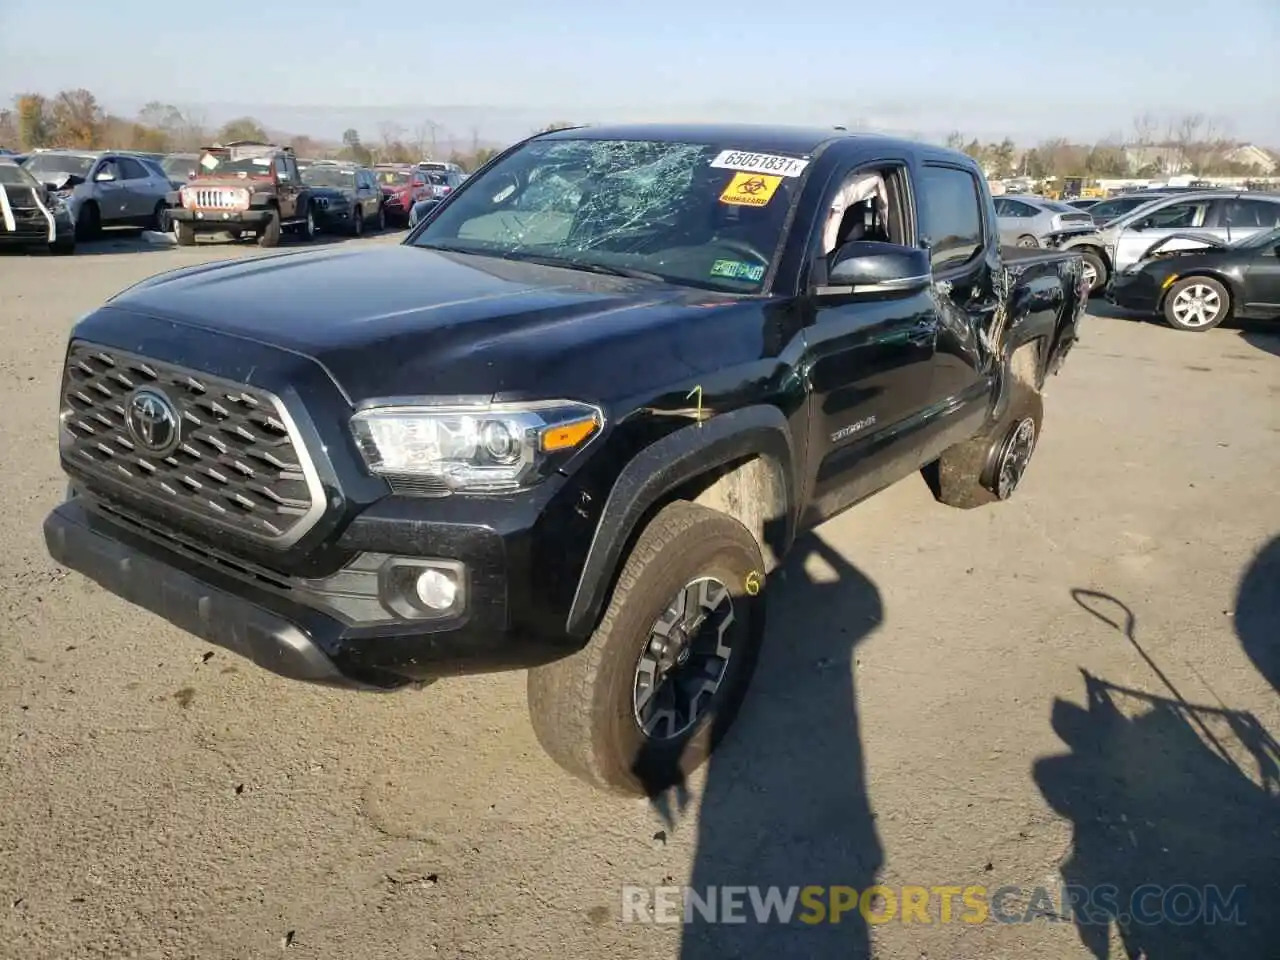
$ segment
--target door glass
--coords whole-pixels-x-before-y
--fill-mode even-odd
[[[963,264],[976,256],[982,248],[982,216],[977,183],[971,173],[961,169],[926,165],[921,175],[921,190],[926,204],[922,218],[922,233],[931,243],[931,260],[935,271]]]
[[[142,180],[147,179],[147,173],[145,168],[138,161],[131,158],[121,158],[118,162],[122,178],[126,180]]]
[[[1274,203],[1253,199],[1240,199],[1229,202],[1226,206],[1225,220],[1227,225],[1234,228],[1268,228],[1280,225],[1280,203]]]
[[[1203,221],[1203,215],[1207,205],[1205,201],[1172,204],[1150,214],[1145,219],[1149,227],[1156,229],[1178,229],[1194,227],[1200,225]]]

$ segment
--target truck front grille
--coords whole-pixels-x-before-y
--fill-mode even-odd
[[[278,398],[264,390],[78,340],[70,347],[62,384],[63,458],[70,470],[125,485],[127,492],[253,539],[284,546],[296,541],[317,521],[325,506],[324,494],[302,441],[295,437],[291,420]]]
[[[222,189],[197,189],[193,191],[195,199],[194,206],[201,208],[226,209],[236,209],[242,205],[242,194],[238,191]]]

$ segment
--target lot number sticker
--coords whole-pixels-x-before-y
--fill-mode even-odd
[[[721,152],[709,165],[714,168],[788,177],[798,177],[807,166],[809,161],[792,157],[729,150]]]
[[[761,207],[767,205],[782,181],[781,177],[742,172],[737,172],[720,196],[720,202],[727,204]]]
[[[758,282],[763,278],[765,270],[764,265],[753,265],[739,261],[721,259],[714,262],[710,272],[710,276],[745,281]]]

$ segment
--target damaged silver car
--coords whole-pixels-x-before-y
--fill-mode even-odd
[[[20,165],[5,157],[0,157],[0,245],[33,247],[46,246],[54,253],[69,254],[75,251],[75,230],[71,213],[64,201],[53,196]]]

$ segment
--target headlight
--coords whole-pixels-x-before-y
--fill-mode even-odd
[[[486,404],[470,406],[423,405],[374,407],[357,413],[351,420],[353,435],[371,473],[388,477],[440,479],[451,491],[493,493],[512,492],[534,485],[600,433],[605,419],[596,406],[565,400],[522,404]]]

